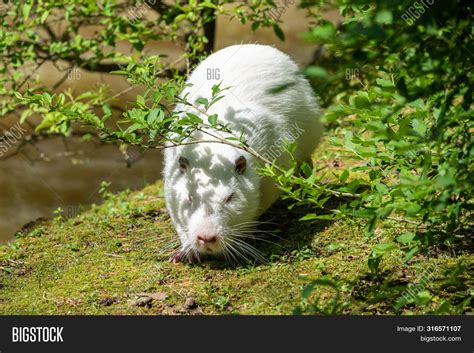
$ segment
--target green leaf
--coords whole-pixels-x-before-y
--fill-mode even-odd
[[[365,232],[368,237],[369,237],[373,236],[376,226],[378,219],[377,217],[372,217],[374,218],[369,219],[365,227]]]
[[[393,82],[390,80],[381,78],[377,78],[376,81],[379,86],[384,87],[394,87]]]
[[[318,215],[314,213],[310,213],[300,218],[299,220],[301,221],[318,220],[316,219],[323,220],[331,220],[335,218],[335,215],[333,214],[326,214]]]
[[[128,73],[127,71],[121,70],[115,70],[108,73],[113,74],[118,74],[127,75]]]
[[[397,237],[396,240],[400,243],[404,244],[408,244],[412,242],[415,236],[415,233],[409,232],[405,232]]]
[[[139,129],[142,129],[143,127],[144,126],[140,123],[135,123],[133,124],[125,130],[124,135],[125,135],[129,134]]]
[[[412,126],[415,131],[421,136],[423,137],[425,135],[427,128],[426,124],[420,119],[413,119],[412,122]]]
[[[376,22],[380,24],[389,24],[393,23],[393,16],[391,11],[387,10],[384,9],[377,12],[375,19]]]
[[[192,113],[188,113],[190,112],[186,113],[186,115],[189,119],[191,122],[199,124],[202,123],[202,119],[198,116]]]
[[[412,259],[415,254],[419,251],[419,248],[416,244],[414,247],[410,248],[410,250],[406,253],[404,258],[403,261],[405,263]]]
[[[381,260],[381,256],[374,253],[371,253],[370,257],[369,255],[368,261],[367,263],[369,268],[372,273],[377,273],[378,271]]]
[[[389,243],[381,243],[374,246],[373,249],[372,249],[374,253],[378,255],[382,255],[387,252],[397,249],[398,247],[395,243],[391,242]]]
[[[253,22],[251,26],[251,29],[254,33],[260,26],[260,22]]]
[[[305,174],[303,175],[310,176],[310,177],[314,174],[312,169],[309,165],[308,163],[304,162],[303,163],[300,168],[301,168],[301,171]]]
[[[369,108],[371,107],[371,103],[367,92],[362,91],[362,92],[359,91],[357,96],[353,97],[352,96],[350,100],[353,101],[350,103],[358,109],[364,109]]]
[[[355,179],[348,184],[346,188],[348,192],[352,193],[356,191],[358,189],[360,185],[360,181],[357,179]]]
[[[436,179],[436,183],[439,187],[443,188],[448,186],[453,185],[456,183],[455,174],[454,170],[451,168],[447,170],[443,170],[440,174]]]
[[[325,22],[322,26],[316,27],[311,30],[309,39],[310,38],[313,40],[322,41],[326,41],[330,38],[335,35],[336,31],[336,29],[334,25],[330,22]]]
[[[49,15],[50,11],[49,13],[49,10],[44,10],[40,18],[40,23],[44,24]]]
[[[110,104],[103,104],[102,107],[102,111],[104,112],[105,116],[110,116],[112,115],[112,111],[109,105]]]
[[[28,1],[23,5],[22,10],[23,19],[26,21],[29,17],[30,12],[32,7],[33,2],[32,1]]]
[[[213,98],[211,102],[209,102],[211,103],[207,105],[207,109],[208,109],[213,105],[222,99],[226,97],[224,96],[220,96]]]
[[[220,87],[220,83],[218,84],[216,84],[212,86],[212,95],[213,97],[217,95],[221,90]]]
[[[280,40],[284,41],[285,40],[285,36],[284,33],[280,27],[276,24],[273,26],[274,32]]]
[[[314,284],[307,284],[303,289],[302,293],[302,297],[308,299],[311,294],[314,290],[315,286]]]
[[[145,106],[145,98],[143,96],[139,95],[137,97],[137,104],[140,106]]]
[[[209,124],[213,126],[216,125],[218,117],[218,115],[217,114],[213,114],[209,116],[208,119]]]
[[[209,100],[203,97],[199,97],[196,101],[198,103],[202,105],[207,106],[209,102],[207,101]]]
[[[343,183],[348,179],[349,175],[350,174],[348,170],[347,169],[345,170],[340,174],[339,179],[340,182]]]
[[[160,102],[162,98],[163,94],[161,91],[155,91],[153,94],[153,100],[155,104],[156,102],[156,104]]]
[[[432,297],[431,293],[430,292],[426,290],[421,290],[423,291],[418,292],[415,299],[415,303],[416,303],[419,305],[425,305],[431,301]]]
[[[328,73],[324,68],[317,66],[316,66],[310,65],[312,66],[308,66],[304,71],[305,75],[309,76],[310,77],[324,78],[328,77]]]
[[[416,216],[419,211],[420,211],[422,207],[419,204],[412,202],[405,208],[405,212],[407,216],[412,217]]]
[[[148,115],[147,120],[148,123],[150,124],[154,124],[157,120],[158,112],[159,114],[160,110],[156,108],[153,108]]]
[[[43,99],[50,105],[52,104],[52,97],[49,93],[45,92],[42,95]]]
[[[20,123],[24,123],[28,118],[30,116],[33,114],[33,111],[29,109],[27,109],[23,111],[20,118]]]

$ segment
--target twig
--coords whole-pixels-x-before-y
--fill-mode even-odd
[[[118,258],[125,258],[123,257],[125,256],[116,254],[108,253],[104,253],[105,256],[113,257]]]
[[[399,221],[399,222],[403,222],[419,226],[424,226],[423,223],[414,221],[408,219],[396,217],[387,217],[388,220]]]
[[[46,59],[44,59],[38,63],[34,70],[28,75],[27,75],[17,88],[17,90],[21,90],[20,89],[37,71],[46,61]]]

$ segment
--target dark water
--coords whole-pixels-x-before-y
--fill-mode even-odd
[[[137,189],[154,182],[161,177],[161,154],[157,151],[148,152],[128,169],[123,157],[116,146],[98,146],[93,142],[82,142],[78,140],[68,140],[67,148],[61,138],[54,138],[42,142],[37,146],[47,155],[53,156],[69,151],[75,155],[66,157],[56,158],[48,162],[30,162],[23,153],[5,161],[0,161],[0,243],[12,238],[15,232],[25,224],[40,217],[52,218],[54,210],[60,207],[68,213],[74,213],[78,206],[100,202],[98,190],[102,181],[108,181],[112,183],[110,190]],[[297,10],[295,6],[290,6],[284,12],[281,26],[287,36],[285,42],[278,41],[272,29],[263,29],[254,34],[250,29],[250,25],[243,26],[237,21],[230,22],[224,18],[219,18],[217,24],[216,49],[239,43],[257,43],[274,45],[291,56],[302,67],[310,61],[316,48],[315,45],[302,42],[298,34],[308,29],[304,11]],[[129,87],[126,81],[114,76],[78,71],[62,84],[58,90],[72,89],[76,94],[100,83],[109,85],[112,95]],[[161,43],[144,49],[149,55],[158,53],[168,55],[170,60],[174,60],[182,50],[177,43]],[[52,86],[64,74],[59,72],[51,65],[45,64],[38,73],[45,84]],[[134,96],[136,92],[131,91],[119,99],[124,106],[135,100]],[[28,147],[26,151],[30,157],[38,157],[38,150]],[[338,17],[336,13],[329,13],[327,18],[332,20]],[[120,45],[119,50],[128,50]],[[1,118],[0,122],[5,126],[5,121]]]
[[[127,168],[124,158],[116,146],[99,146],[89,142],[69,141],[70,148],[76,156],[70,156],[54,159],[48,162],[31,162],[22,154],[8,160],[0,162],[0,241],[7,240],[26,223],[40,217],[53,217],[53,211],[60,207],[64,210],[66,214],[73,215],[77,212],[79,205],[100,202],[99,189],[102,181],[111,182],[110,190],[115,191],[126,189],[137,189],[149,183],[155,182],[161,175],[161,154],[157,151],[150,151],[141,156],[137,153],[138,158],[131,168]],[[48,155],[65,152],[65,147],[61,138],[54,138],[38,145]],[[36,156],[28,148],[30,157]]]

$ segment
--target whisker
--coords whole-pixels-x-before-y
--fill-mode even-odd
[[[233,253],[238,251],[229,243],[228,244],[228,240],[227,240],[224,242],[226,251],[232,259],[235,264],[238,264],[239,262],[237,259],[235,254]]]
[[[258,221],[248,221],[239,223],[235,225],[237,227],[245,225],[262,225],[267,224],[274,225],[278,225],[278,223],[271,222],[267,221],[260,221],[256,220]]]
[[[233,243],[248,254],[252,256],[254,259],[264,263],[267,262],[266,259],[260,251],[251,245],[239,239],[234,238],[229,236],[228,241]]]

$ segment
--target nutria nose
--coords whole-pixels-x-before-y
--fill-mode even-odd
[[[198,241],[200,244],[211,243],[215,243],[217,240],[217,236],[213,234],[199,234],[197,237]]]

